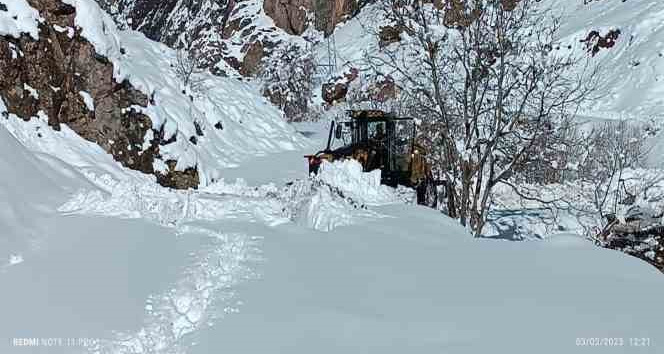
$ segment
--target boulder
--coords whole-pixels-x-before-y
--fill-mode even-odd
[[[400,26],[381,26],[380,29],[378,36],[379,36],[379,46],[381,49],[390,45],[390,44],[399,42],[401,39],[401,34],[404,30],[404,28]]]
[[[345,73],[339,77],[334,78],[327,82],[322,85],[322,97],[325,102],[331,105],[336,102],[344,100],[349,89],[349,84],[355,80],[359,77],[359,70],[355,68],[351,68]]]

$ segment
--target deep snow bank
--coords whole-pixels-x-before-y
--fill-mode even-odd
[[[37,218],[47,210],[40,209],[40,189],[51,184],[49,180],[43,175],[35,172],[39,171],[39,163],[23,149],[19,144],[4,128],[0,127],[0,148],[3,152],[0,156],[0,174],[3,182],[0,186],[0,227],[5,236],[0,239],[0,267],[13,263],[22,258],[20,251],[26,248],[27,244],[40,233],[39,226],[31,223],[31,219]],[[25,185],[25,189],[18,187]]]
[[[458,223],[430,209],[394,204],[376,208],[382,214],[392,216],[338,228],[322,236],[292,224],[285,224],[263,240],[266,270],[262,281],[251,284],[243,294],[245,305],[240,312],[201,335],[192,354],[209,353],[221,348],[230,352],[265,353],[273,352],[338,354],[347,352],[378,353],[519,353],[660,353],[664,339],[660,326],[664,285],[659,272],[643,262],[618,252],[602,249],[574,236],[560,236],[548,242],[509,242],[471,238]],[[594,347],[576,339],[621,337],[623,345]],[[649,346],[637,347],[628,338],[649,337]]]

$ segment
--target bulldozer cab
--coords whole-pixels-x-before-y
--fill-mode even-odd
[[[412,166],[412,153],[414,148],[415,130],[415,125],[412,118],[401,118],[389,113],[378,111],[362,110],[360,111],[348,111],[349,121],[338,124],[337,129],[342,126],[346,129],[340,129],[351,137],[343,140],[345,144],[350,139],[350,143],[346,145],[349,154],[362,163],[365,171],[380,169],[382,173],[383,184],[394,186],[399,184],[410,185],[410,181]]]
[[[316,174],[322,162],[343,159],[354,159],[362,165],[365,172],[381,169],[381,183],[394,187],[401,185],[414,188],[417,193],[417,203],[434,207],[437,203],[437,196],[436,187],[439,183],[433,180],[430,166],[426,160],[426,149],[416,143],[416,126],[413,118],[402,118],[390,113],[372,110],[356,110],[346,112],[351,120],[343,122],[331,122],[327,145],[325,149],[313,155],[306,155],[309,165],[309,174]],[[339,146],[333,149],[332,145]]]

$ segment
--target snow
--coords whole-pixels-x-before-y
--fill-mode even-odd
[[[162,171],[166,169],[165,161],[177,160],[176,170],[181,171],[191,167],[198,169],[201,187],[206,186],[221,178],[223,169],[236,166],[249,157],[275,152],[291,151],[302,147],[305,139],[284,121],[281,112],[262,97],[258,84],[242,82],[231,78],[216,77],[208,73],[199,74],[206,87],[200,92],[188,92],[175,72],[176,53],[164,45],[150,41],[143,34],[133,31],[120,31],[109,16],[92,0],[65,0],[76,8],[75,24],[82,28],[81,35],[92,43],[97,53],[106,57],[113,63],[116,82],[128,80],[133,86],[151,98],[152,103],[146,107],[130,107],[149,116],[154,130],[164,129],[166,141],[175,136],[176,142],[160,147],[161,161],[155,161],[155,170]],[[67,139],[58,143],[58,147],[50,146],[41,152],[66,149],[71,140]],[[94,106],[93,98],[81,93],[87,108],[92,111]],[[27,122],[24,128],[13,124],[13,132],[32,129]],[[197,136],[195,121],[200,126],[204,136]],[[74,158],[78,160],[85,159],[87,152],[81,151],[81,156]],[[148,131],[145,142],[152,140],[152,132]],[[215,124],[222,122],[223,130],[215,129]],[[190,142],[191,136],[197,137],[197,145]],[[20,0],[9,7],[13,8],[25,0]]]
[[[203,94],[194,96],[192,100],[182,93],[179,81],[170,66],[177,61],[175,53],[165,46],[147,41],[139,32],[123,32],[122,42],[127,54],[121,62],[123,66],[121,72],[130,72],[129,79],[133,85],[154,98],[155,105],[140,110],[152,119],[153,127],[164,127],[165,139],[176,136],[177,142],[159,148],[165,162],[170,159],[178,160],[177,169],[182,171],[188,167],[198,167],[201,178],[201,186],[205,186],[222,177],[220,169],[236,166],[244,159],[250,156],[295,149],[303,144],[294,130],[283,121],[281,113],[260,96],[259,89],[255,84],[241,82],[233,79],[216,77],[205,73],[207,90]],[[198,145],[191,145],[189,138],[196,135],[194,121],[198,122],[204,133],[204,137],[198,137]],[[213,127],[220,121],[225,129],[220,130]]]
[[[24,84],[24,90],[28,91],[31,96],[32,97],[37,100],[39,99],[39,95],[37,91],[37,90],[26,84]]]
[[[641,262],[610,251],[584,246],[559,247],[540,242],[473,241],[464,236],[465,232],[452,221],[430,211],[398,206],[383,206],[379,211],[396,216],[351,227],[342,227],[324,235],[313,234],[286,224],[282,233],[264,239],[265,270],[262,281],[243,288],[244,306],[240,312],[201,334],[193,353],[209,353],[218,348],[238,352],[337,353],[341,352],[394,353],[415,352],[422,353],[487,353],[507,351],[517,353],[584,353],[592,349],[574,344],[578,337],[650,337],[653,342],[662,340],[656,323],[661,306],[657,304],[662,293],[661,275]],[[626,345],[619,348],[601,348],[610,352],[630,353],[636,349]],[[659,352],[661,344],[639,350],[654,353]]]
[[[3,258],[9,261],[0,271],[0,310],[7,321],[0,322],[0,332],[10,337],[92,338],[92,352],[108,353],[311,352],[360,352],[401,353],[417,346],[419,352],[481,353],[508,350],[517,353],[583,353],[589,349],[575,345],[576,337],[650,337],[652,345],[642,352],[660,352],[663,338],[658,326],[664,287],[660,273],[646,263],[617,252],[599,249],[573,235],[562,235],[545,242],[510,242],[473,239],[454,221],[433,210],[401,203],[360,206],[337,193],[340,186],[369,202],[377,196],[355,189],[372,189],[372,175],[359,173],[352,163],[342,162],[326,167],[327,181],[345,183],[334,187],[319,179],[307,179],[305,169],[293,184],[272,183],[253,185],[243,181],[228,182],[221,180],[199,191],[175,191],[162,188],[146,176],[111,165],[109,156],[91,149],[86,156],[97,165],[79,168],[42,152],[38,145],[24,145],[5,130],[21,123],[0,126],[1,211]],[[278,166],[300,166],[306,150],[297,155],[276,154],[272,165],[262,157],[243,163],[237,171],[279,170]],[[66,130],[48,133],[40,129],[55,144],[74,145]],[[0,343],[1,352],[17,352],[8,340]],[[15,255],[19,255],[24,262],[8,266]],[[610,348],[616,352],[631,352],[630,347]],[[71,352],[70,348],[54,348],[54,352]]]
[[[399,201],[399,192],[378,184],[379,173],[363,173],[356,163],[345,161],[323,164],[320,177],[307,178],[304,156],[324,145],[326,125],[313,129],[315,141],[308,141],[279,119],[281,114],[259,97],[256,86],[216,77],[205,95],[189,100],[168,68],[174,53],[134,32],[117,32],[109,25],[106,30],[85,32],[110,53],[120,44],[127,54],[114,62],[118,73],[156,99],[146,110],[153,121],[184,137],[195,133],[189,112],[199,115],[205,134],[198,146],[175,144],[163,153],[199,165],[206,181],[199,191],[174,191],[156,185],[154,177],[127,170],[95,144],[85,141],[64,125],[59,133],[49,128],[45,111],[26,123],[9,113],[0,97],[0,203],[0,314],[0,333],[7,338],[81,338],[92,347],[14,347],[11,340],[0,341],[0,352],[99,353],[342,353],[497,353],[661,353],[664,340],[660,316],[664,311],[662,274],[647,263],[619,252],[599,248],[577,236],[563,233],[544,241],[518,242],[472,238],[458,223],[436,211]],[[623,346],[594,348],[578,345],[580,338],[621,338]],[[70,0],[82,14],[98,15],[91,2]],[[648,338],[651,346],[635,348],[628,338]],[[83,26],[94,26],[94,20],[80,19]],[[212,126],[223,119],[223,132]]]
[[[619,1],[593,1],[586,4],[579,2],[572,4],[563,0],[557,0],[551,5],[557,9],[564,9],[565,20],[561,29],[561,43],[574,45],[575,50],[583,50],[583,44],[579,41],[585,38],[591,30],[597,30],[603,36],[611,29],[619,29],[621,33],[614,47],[601,50],[592,60],[594,64],[599,64],[603,73],[602,91],[599,98],[593,101],[593,105],[585,110],[589,116],[618,119],[635,119],[662,118],[661,108],[664,104],[662,96],[664,92],[664,60],[661,39],[664,34],[662,23],[664,16],[664,3],[656,1],[623,2]]]
[[[39,15],[38,11],[30,7],[26,0],[3,0],[0,3],[7,7],[7,11],[0,11],[0,35],[6,35],[18,38],[24,33],[28,34],[36,40],[39,38],[39,31],[38,26],[41,18]]]
[[[395,203],[398,199],[393,188],[380,184],[381,178],[381,170],[376,170],[369,172],[363,172],[363,167],[358,161],[349,159],[349,160],[336,161],[332,163],[325,161],[321,164],[318,178],[324,182],[339,189],[345,195],[361,203],[368,205],[377,205]]]
[[[660,120],[664,119],[660,108],[664,105],[664,48],[660,39],[664,36],[663,20],[664,16],[664,2],[658,1],[579,1],[572,3],[568,0],[554,0],[541,3],[562,16],[562,26],[559,33],[560,51],[563,55],[568,53],[567,46],[571,46],[571,50],[578,54],[586,52],[585,43],[580,42],[594,29],[604,35],[611,29],[619,29],[621,33],[614,47],[602,49],[592,59],[588,53],[591,65],[599,65],[601,72],[601,86],[596,98],[578,114],[585,119],[636,119],[644,121],[653,118]],[[366,60],[367,55],[381,55],[376,34],[382,26],[390,24],[378,5],[368,5],[359,15],[338,27],[335,33],[335,45],[340,66],[337,74],[349,67],[372,71]],[[327,47],[325,42],[315,47],[320,58],[326,57]],[[402,42],[408,42],[407,34],[402,34]],[[378,72],[390,72],[388,68],[379,69]]]
[[[94,112],[95,109],[94,100],[90,94],[84,91],[80,91],[79,94],[82,98],[86,107],[90,112]]]

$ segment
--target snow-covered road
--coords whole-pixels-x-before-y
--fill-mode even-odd
[[[209,353],[218,348],[245,353],[506,353],[659,353],[664,339],[659,326],[664,286],[660,274],[639,261],[611,251],[599,249],[573,236],[555,238],[546,242],[475,241],[466,237],[457,225],[429,210],[392,205],[378,208],[380,212],[391,217],[322,233],[287,224],[267,233],[263,243],[264,262],[261,281],[243,284],[238,288],[245,304],[239,313],[200,333],[192,353]],[[577,346],[577,337],[620,337],[626,341],[623,347],[597,348]],[[629,347],[629,337],[649,337],[653,346],[644,348]]]
[[[19,193],[10,185],[0,184],[6,206],[32,216],[28,224],[10,225],[6,255],[20,255],[24,262],[0,269],[0,313],[4,314],[0,323],[0,353],[84,353],[86,348],[78,346],[16,346],[14,338],[99,338],[88,352],[99,353],[404,353],[485,353],[489,352],[540,353],[660,353],[664,342],[660,316],[663,312],[664,280],[659,272],[642,261],[614,251],[600,249],[575,236],[563,235],[539,242],[516,242],[474,239],[455,222],[434,211],[400,202],[398,198],[376,198],[385,192],[368,176],[356,176],[350,166],[335,166],[321,182],[301,180],[287,187],[283,182],[297,176],[305,150],[254,158],[233,171],[246,181],[223,180],[197,192],[169,191],[141,178],[120,178],[87,170],[81,174],[61,163],[43,163],[44,156],[34,155],[1,129],[0,142],[4,150],[16,153],[2,156],[3,175],[31,192]],[[583,338],[614,338],[622,340],[623,346],[581,346]],[[27,244],[12,241],[30,224],[38,225]],[[342,190],[356,189],[353,203],[339,196],[329,185]],[[629,338],[648,338],[650,346],[636,348]],[[39,176],[47,176],[62,188],[54,189]],[[0,221],[14,220],[3,215]]]

